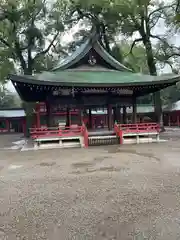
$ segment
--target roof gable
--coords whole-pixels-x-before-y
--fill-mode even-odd
[[[73,69],[78,67],[87,65],[91,67],[92,71],[94,71],[94,68],[98,66],[99,67],[104,67],[108,69],[116,70],[121,71],[131,71],[131,70],[119,62],[112,56],[111,56],[101,44],[99,41],[99,35],[94,31],[89,38],[86,39],[86,40],[74,53],[58,63],[57,66],[51,71],[57,71],[62,70]],[[91,57],[93,57],[95,61],[95,63],[90,64]]]

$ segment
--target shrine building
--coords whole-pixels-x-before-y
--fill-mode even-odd
[[[127,110],[130,106],[132,109],[131,123],[137,125],[137,99],[142,96],[159,91],[164,88],[171,86],[177,83],[180,79],[180,75],[151,76],[133,72],[110,55],[105,48],[100,40],[100,34],[94,31],[87,39],[74,53],[58,63],[52,70],[35,75],[10,75],[10,79],[22,100],[26,102],[37,102],[37,108],[41,103],[45,103],[46,113],[46,136],[52,137],[63,136],[63,131],[67,131],[67,136],[81,134],[85,139],[83,144],[87,146],[90,141],[90,137],[105,138],[113,135],[116,140],[123,136],[118,132],[122,130],[120,126],[122,123],[124,129],[127,122]],[[92,110],[102,109],[107,112],[107,127],[100,133],[99,129],[95,129],[92,119]],[[35,127],[31,131],[33,139],[45,139],[45,130],[42,131],[41,127],[39,111],[37,109],[37,119]],[[66,115],[66,126],[58,132],[61,126],[57,117],[52,113],[59,108],[65,109]],[[70,111],[78,111],[78,115],[70,124]],[[71,129],[72,125],[79,128],[76,134]],[[157,130],[159,122],[155,122],[152,128]],[[147,125],[143,125],[143,129],[147,131]],[[84,123],[84,116],[86,116],[87,121]],[[156,116],[156,120],[161,118]],[[102,122],[102,128],[104,127]]]

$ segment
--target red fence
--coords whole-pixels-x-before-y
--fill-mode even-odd
[[[145,132],[143,133],[152,132],[160,132],[160,128],[159,124],[155,123],[140,123],[138,124],[120,124],[119,126],[119,130],[120,128],[123,132],[124,133],[141,133]]]
[[[151,133],[158,133],[160,132],[160,128],[159,124],[155,123],[140,123],[138,124],[115,124],[114,129],[116,134],[120,139],[120,144],[123,144],[123,135],[128,133],[130,134],[132,133],[133,135],[136,134]]]
[[[50,137],[70,137],[80,135],[82,135],[83,131],[83,127],[81,126],[75,126],[71,125],[73,126],[62,128],[31,128],[30,130],[30,134],[32,139]]]

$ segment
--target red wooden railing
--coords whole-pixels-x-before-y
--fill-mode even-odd
[[[131,134],[137,133],[135,134],[144,133],[150,133],[155,132],[159,133],[160,131],[160,125],[156,123],[141,123],[137,124],[115,124],[114,126],[114,130],[117,136],[119,136],[120,140],[120,144],[123,144],[123,135],[127,133],[133,133]]]
[[[143,133],[152,132],[160,132],[160,128],[159,124],[155,123],[140,123],[136,124],[119,124],[119,130],[120,128],[123,132],[124,133],[141,133],[145,132]]]
[[[82,135],[83,130],[82,126],[69,126],[71,127],[59,128],[31,128],[30,131],[31,138],[36,139],[36,138],[49,137],[70,137],[80,135]]]

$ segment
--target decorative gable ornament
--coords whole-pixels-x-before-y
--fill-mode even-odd
[[[94,66],[96,64],[96,60],[94,56],[92,55],[90,55],[88,61],[88,63],[92,66]]]

